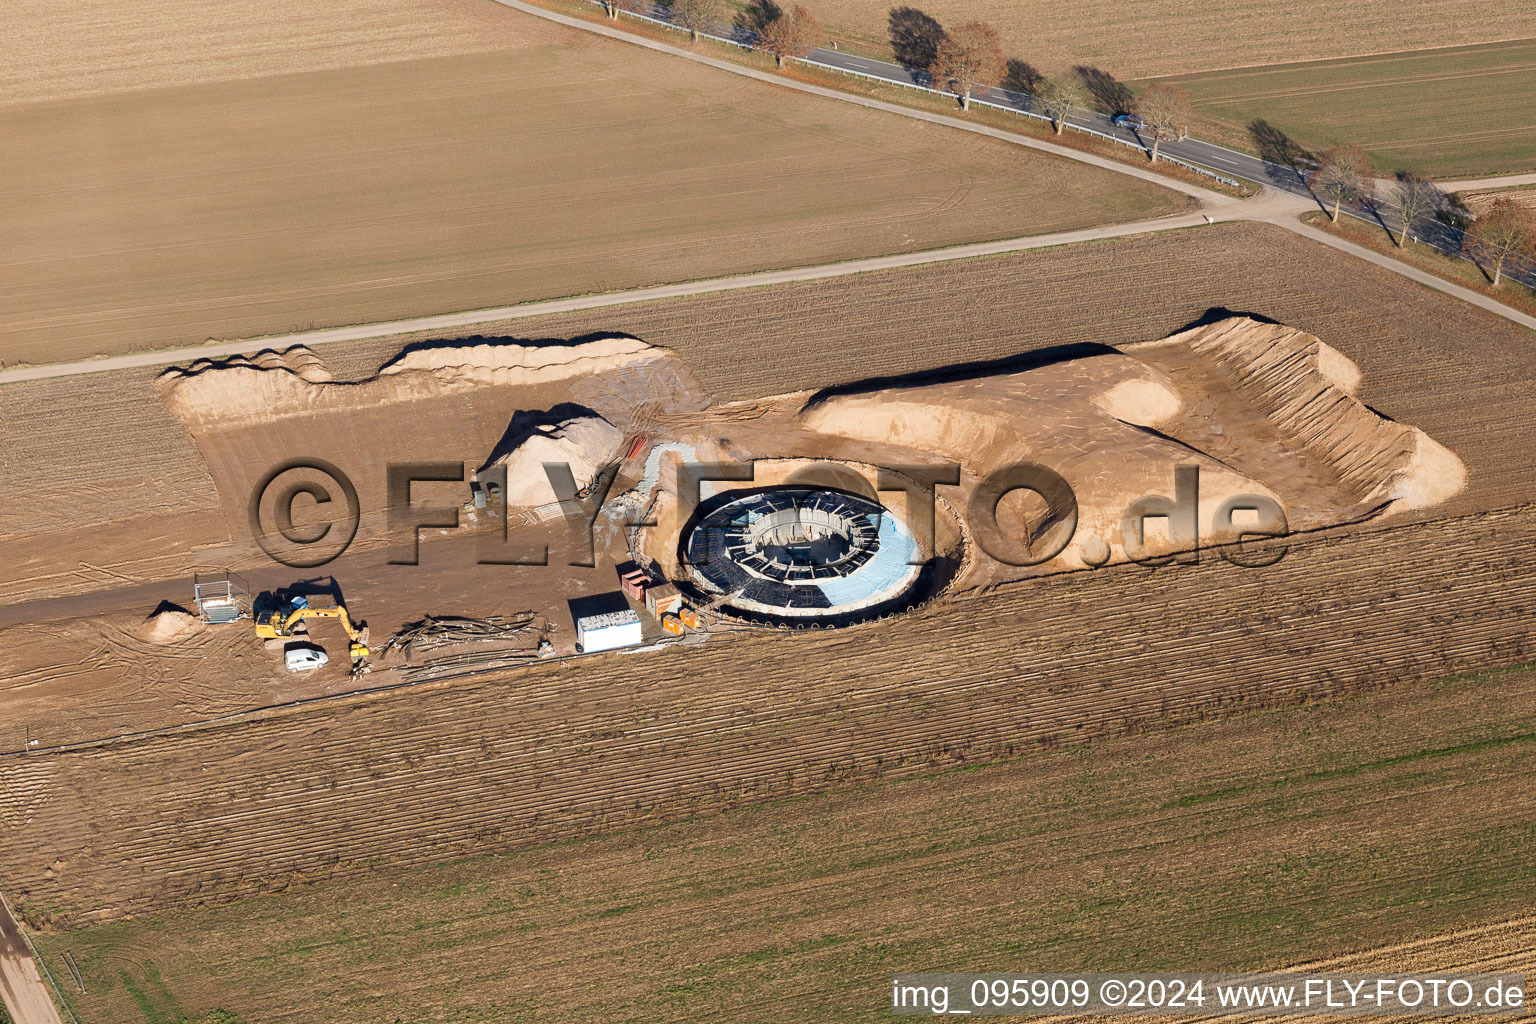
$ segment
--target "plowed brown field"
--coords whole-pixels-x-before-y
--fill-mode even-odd
[[[1240,570],[1208,557],[1204,564],[1160,570],[1114,567],[1002,587],[986,598],[961,599],[900,618],[822,635],[752,637],[654,656],[587,659],[427,692],[407,691],[358,704],[69,753],[10,758],[0,771],[45,776],[0,839],[0,866],[10,899],[27,916],[79,922],[288,888],[292,884],[578,836],[856,781],[906,776],[952,765],[1009,757],[1028,749],[1203,717],[1235,705],[1313,697],[1536,659],[1528,609],[1536,595],[1536,507],[1378,530],[1297,538],[1278,567]]]
[[[0,105],[158,88],[200,82],[228,81],[293,72],[359,66],[425,57],[512,49],[535,42],[504,9],[484,0],[333,0],[322,5],[289,0],[209,4],[193,0],[142,0],[129,4],[105,0],[81,0],[63,6],[46,0],[9,0],[0,10],[0,33],[11,42],[0,70]]]
[[[991,140],[782,89],[503,10],[509,31],[522,45],[479,52],[0,108],[0,133],[11,141],[0,154],[0,217],[8,226],[8,245],[0,262],[0,360],[41,362],[465,309],[1130,221],[1188,208],[1190,201],[1161,187]]]
[[[609,1022],[889,1021],[889,976],[911,970],[1264,970],[1368,949],[1318,970],[1532,969],[1530,922],[1408,941],[1526,913],[1536,892],[1529,865],[1536,690],[1529,670],[1445,683],[1403,684],[1359,699],[1326,701],[887,784],[830,792],[622,834],[301,889],[229,906],[192,909],[39,937],[51,965],[67,950],[81,966],[88,994],[67,989],[81,1020],[192,1019],[218,1006],[246,1021],[348,1024],[381,1019],[512,1019]]]

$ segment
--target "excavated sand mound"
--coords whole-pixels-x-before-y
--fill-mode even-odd
[[[373,377],[357,382],[336,382],[316,355],[303,346],[217,361],[202,361],[165,371],[160,378],[163,397],[170,411],[192,427],[223,429],[267,423],[282,419],[419,401],[488,386],[535,386],[584,378],[620,369],[681,361],[673,354],[632,337],[611,335],[568,344],[485,344],[413,349],[384,365]]]
[[[198,618],[180,609],[164,609],[150,616],[140,628],[141,636],[147,641],[158,644],[173,644],[183,641],[199,631],[201,623]]]
[[[554,422],[539,422],[532,417],[522,427],[526,432],[510,451],[493,458],[486,466],[505,466],[507,479],[506,503],[510,507],[538,507],[560,501],[543,466],[547,463],[563,463],[569,466],[578,489],[589,486],[604,465],[618,458],[624,438],[623,432],[601,417],[594,414],[561,419]]]
[[[1200,467],[1199,516],[1209,524],[1219,503],[1236,493],[1275,497],[1264,484],[1151,428],[1178,414],[1185,404],[1177,385],[1156,367],[1108,349],[1101,355],[1055,363],[1018,373],[862,393],[816,396],[801,410],[801,424],[814,431],[877,443],[890,443],[942,455],[960,464],[973,482],[1003,467],[1025,462],[1042,464],[1068,481],[1076,501],[1076,542],[1058,557],[1064,567],[1078,567],[1102,560],[1105,549],[1117,560],[1125,557],[1121,523],[1127,507],[1143,496],[1173,493],[1175,467],[1193,462]],[[1000,505],[998,524],[1017,536],[1026,530],[1033,543],[1047,543],[1053,532],[1072,523],[1073,507],[1066,504],[1017,513],[1025,518],[1006,521]],[[1146,553],[1164,550],[1165,540],[1148,536]]]
[[[446,385],[468,386],[489,385],[528,385],[590,374],[659,357],[663,352],[633,336],[611,335],[567,345],[484,344],[460,347],[415,349],[404,353],[381,368],[380,375],[428,372]]]
[[[1147,379],[1135,379],[1124,381],[1093,397],[1094,404],[1114,418],[1126,423],[1152,428],[1164,423],[1182,411],[1183,404],[1179,394],[1164,382]]]
[[[1344,355],[1301,330],[1238,316],[1129,349],[1050,363],[1023,372],[871,391],[829,392],[814,397],[799,410],[800,423],[811,431],[876,444],[893,444],[947,457],[960,464],[973,482],[1005,466],[1026,462],[1042,464],[1068,481],[1078,506],[1075,541],[1057,560],[1064,568],[1126,558],[1124,513],[1140,497],[1173,495],[1176,467],[1198,466],[1198,518],[1201,543],[1237,539],[1214,531],[1217,508],[1231,496],[1256,495],[1277,500],[1295,530],[1379,512],[1423,508],[1445,501],[1464,487],[1467,473],[1458,457],[1416,428],[1386,419],[1357,399],[1361,370]],[[1027,513],[1023,524],[1035,538],[1071,521],[1072,507],[1060,502]],[[1153,538],[1149,527],[1144,553],[1155,554],[1175,548],[1166,534]]]
[[[1166,338],[1163,344],[1185,345],[1214,364],[1295,448],[1331,465],[1348,492],[1363,505],[1421,509],[1441,503],[1465,488],[1466,470],[1459,458],[1419,429],[1384,418],[1356,398],[1361,371],[1351,360],[1313,336],[1294,328],[1242,318],[1233,318]]]

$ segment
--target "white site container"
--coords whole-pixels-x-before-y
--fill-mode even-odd
[[[643,642],[642,625],[638,613],[632,609],[618,611],[584,617],[577,620],[576,627],[578,648],[583,653],[592,653],[637,645]]]

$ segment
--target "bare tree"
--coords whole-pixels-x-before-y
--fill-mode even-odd
[[[1342,201],[1362,201],[1370,198],[1374,190],[1374,177],[1369,157],[1358,144],[1349,143],[1333,147],[1322,154],[1317,165],[1308,176],[1307,183],[1314,193],[1332,201],[1330,220],[1337,223]]]
[[[1043,114],[1050,118],[1056,134],[1061,134],[1067,118],[1076,111],[1087,110],[1090,101],[1087,90],[1076,75],[1064,75],[1046,80],[1036,89],[1035,97]]]
[[[1140,117],[1153,140],[1149,154],[1151,162],[1157,162],[1160,143],[1180,138],[1191,116],[1191,108],[1187,97],[1179,88],[1155,82],[1145,88],[1136,99],[1133,111]]]
[[[766,20],[757,31],[760,48],[774,56],[778,67],[782,68],[786,58],[803,57],[818,45],[821,32],[819,23],[813,13],[803,5],[796,4],[791,10],[786,11],[774,4],[776,15]]]
[[[1401,223],[1399,234],[1395,241],[1398,247],[1404,247],[1410,230],[1422,219],[1439,211],[1444,205],[1444,196],[1432,182],[1412,172],[1402,172],[1397,175],[1397,182],[1389,197],[1390,209],[1397,214]]]
[[[986,23],[973,21],[960,25],[945,35],[938,45],[935,58],[929,70],[934,88],[953,93],[959,97],[962,108],[968,110],[972,96],[999,83],[1007,70],[998,29]]]
[[[617,20],[621,11],[635,12],[641,9],[643,0],[603,0],[603,5],[610,20]]]
[[[1492,285],[1498,288],[1506,262],[1513,257],[1536,258],[1536,210],[1505,197],[1499,199],[1481,216],[1477,218],[1463,235],[1462,244],[1464,251],[1482,267],[1492,266]]]
[[[740,10],[733,23],[739,32],[756,38],[771,22],[784,15],[784,8],[775,0],[755,0]]]
[[[678,26],[689,30],[692,42],[697,42],[701,32],[714,27],[722,21],[724,14],[724,0],[667,0],[666,4],[671,22]]]

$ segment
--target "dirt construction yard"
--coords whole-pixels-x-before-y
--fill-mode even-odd
[[[6,963],[24,962],[15,913],[67,1018],[85,1024],[435,1024],[885,1020],[893,972],[1013,965],[1032,970],[1535,969],[1536,447],[1529,442],[1536,359],[1528,330],[1270,223],[1225,222],[1082,244],[487,324],[462,334],[382,338],[0,385],[0,870]],[[0,19],[15,48],[0,71],[0,366],[443,312],[1144,219],[1191,209],[1179,192],[988,140],[791,91],[556,26],[482,0],[79,3],[65,12],[19,0]],[[1013,53],[1045,68],[1097,63],[1127,78],[1453,43],[1525,53],[1512,7],[1433,0],[1412,9],[1153,5],[1044,9],[935,0],[934,16],[1002,21]],[[681,618],[642,613],[643,641],[605,651],[576,622],[617,595],[615,568],[634,559],[691,603]],[[263,515],[301,549],[350,503],[279,476],[297,460],[355,483],[356,541],[332,560],[284,562],[260,542]],[[912,497],[805,495],[786,482],[874,492],[937,463],[961,468],[923,531]],[[193,577],[234,570],[260,595],[247,617],[213,626],[191,614]],[[733,521],[691,517],[681,464],[752,462],[758,476],[696,489]],[[979,527],[981,482],[1035,459],[1072,491],[1015,489]],[[881,49],[887,6],[853,0],[825,17],[856,49]],[[1284,514],[1286,535],[1234,546],[1235,512]],[[401,631],[462,629],[475,640],[402,651]],[[1064,532],[1062,547],[1024,564],[1001,557],[986,533],[1036,551]],[[715,603],[696,552],[723,556]],[[301,649],[330,661],[307,673],[284,668]]]
[[[0,202],[10,241],[0,259],[0,361],[48,361],[442,312],[1134,220],[1185,209],[1186,200],[1172,191],[993,141],[789,91],[563,28],[514,11],[454,3],[443,8],[443,23],[463,29],[462,53],[0,106],[0,174],[8,185]]]

